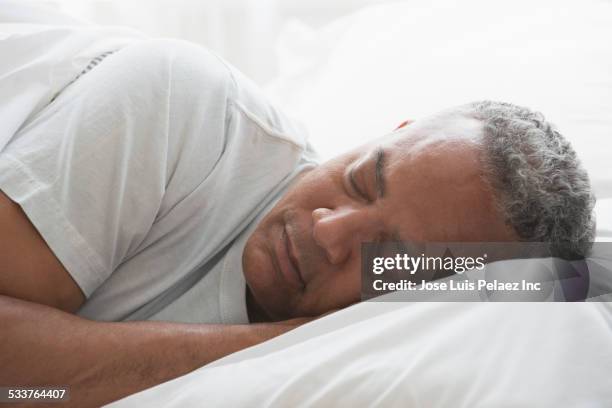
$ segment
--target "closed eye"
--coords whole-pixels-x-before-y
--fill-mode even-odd
[[[354,171],[354,167],[349,170],[348,176],[349,180],[349,181],[353,190],[356,192],[359,197],[368,202],[372,202],[372,201],[368,196],[359,186],[356,180]]]

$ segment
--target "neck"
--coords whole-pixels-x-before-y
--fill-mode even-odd
[[[273,320],[268,316],[260,305],[256,301],[248,285],[246,285],[246,302],[247,312],[248,318],[250,323],[254,323],[269,322]]]

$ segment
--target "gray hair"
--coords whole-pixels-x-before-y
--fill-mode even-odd
[[[595,218],[593,212],[595,198],[591,190],[588,174],[582,166],[570,144],[541,113],[508,103],[489,101],[478,101],[459,107],[465,114],[483,122],[484,136],[483,148],[484,176],[495,192],[498,206],[506,221],[515,231],[521,241],[545,242],[549,244],[552,255],[573,259],[588,256],[595,233]]]

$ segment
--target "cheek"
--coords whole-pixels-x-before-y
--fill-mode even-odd
[[[342,176],[344,168],[341,163],[335,163],[332,165],[325,165],[318,167],[307,173],[296,183],[288,193],[286,197],[288,202],[293,206],[308,209],[312,209],[320,207],[330,206],[338,196],[342,194]]]

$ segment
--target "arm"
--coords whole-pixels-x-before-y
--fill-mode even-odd
[[[70,406],[80,407],[99,406],[184,374],[231,353],[262,342],[292,329],[298,323],[241,325],[194,325],[163,322],[98,322],[90,321],[50,307],[6,297],[0,295],[0,318],[3,328],[0,335],[0,384],[9,386],[18,385],[68,385],[71,391]]]
[[[71,389],[70,406],[83,407],[98,406],[181,375],[228,354],[259,343],[288,331],[307,319],[297,319],[286,323],[226,326],[218,325],[192,325],[161,322],[129,322],[121,323],[89,321],[71,314],[81,306],[85,298],[79,287],[46,244],[18,205],[0,191],[0,368],[0,386],[17,386],[68,385]]]

